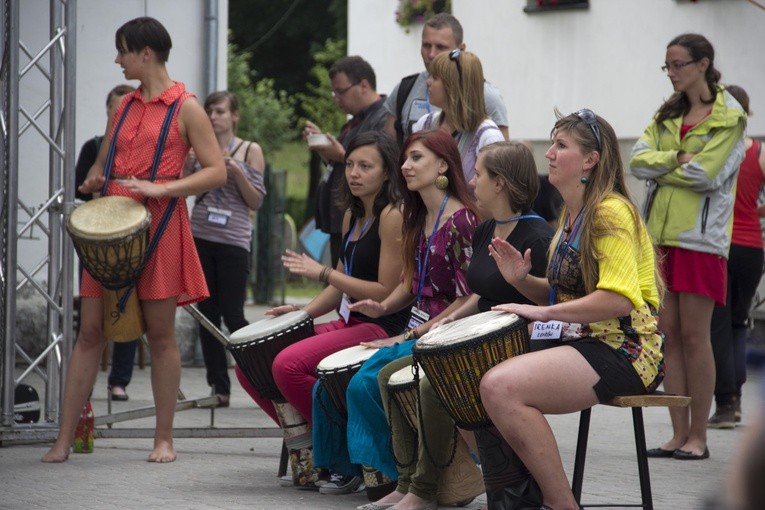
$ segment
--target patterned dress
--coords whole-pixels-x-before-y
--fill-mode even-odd
[[[138,280],[137,291],[140,299],[162,299],[177,297],[179,306],[199,301],[209,296],[207,287],[191,233],[189,217],[185,201],[181,197],[156,249]],[[112,178],[124,178],[132,176],[138,179],[148,179],[160,130],[167,111],[172,103],[180,97],[180,103],[192,95],[186,91],[183,83],[177,82],[158,96],[145,103],[141,94],[142,87],[125,97],[115,113],[115,118],[119,119],[127,104],[132,101],[128,114],[117,135],[116,148]],[[177,119],[181,106],[176,111],[159,165],[155,182],[161,183],[182,177],[183,165],[190,147],[186,144],[178,126]],[[150,233],[152,237],[171,198],[149,198],[146,204],[152,214]],[[82,297],[101,297],[101,285],[84,270],[80,292]],[[129,196],[141,202],[145,200],[144,196],[128,191],[113,179],[107,187],[107,195]],[[114,136],[115,124],[109,138]]]

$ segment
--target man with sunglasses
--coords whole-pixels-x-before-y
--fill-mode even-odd
[[[376,75],[370,64],[359,56],[347,56],[338,60],[329,70],[333,98],[340,109],[353,117],[341,129],[337,137],[327,134],[328,143],[321,145],[309,145],[310,149],[318,153],[327,165],[327,169],[318,187],[315,217],[317,228],[330,235],[331,267],[335,267],[340,254],[343,212],[337,205],[337,188],[344,175],[345,149],[357,134],[367,131],[380,131],[385,127],[386,113],[383,107],[384,97],[376,92]],[[321,129],[313,122],[307,121],[302,136],[307,140],[309,135],[322,133]]]
[[[428,69],[431,61],[439,54],[457,49],[464,50],[466,46],[463,40],[463,29],[459,21],[452,15],[441,13],[429,18],[423,28],[421,43],[421,54],[426,70],[406,77],[396,86],[386,100],[384,106],[387,113],[385,131],[392,136],[396,136],[400,144],[411,132],[412,125],[425,114],[439,110],[430,104],[426,82],[429,75]],[[505,139],[509,139],[507,111],[502,98],[497,88],[488,82],[484,82],[484,93],[487,113],[499,127]]]

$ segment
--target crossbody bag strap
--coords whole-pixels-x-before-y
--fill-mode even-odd
[[[144,255],[141,265],[141,273],[149,261],[159,242],[168,224],[177,205],[178,197],[173,197],[169,201],[167,206]],[[154,182],[165,144],[174,115],[180,103],[180,96],[169,108],[164,120],[160,133],[150,174],[149,180]],[[130,296],[136,284],[134,280],[118,302],[118,308],[120,312],[124,312],[125,307]]]

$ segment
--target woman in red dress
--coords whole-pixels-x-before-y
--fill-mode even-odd
[[[104,168],[112,138],[116,137],[116,152],[107,194],[129,196],[140,201],[146,200],[152,216],[152,236],[171,198],[197,194],[225,184],[226,173],[221,152],[204,109],[182,84],[171,79],[165,66],[172,43],[166,30],[156,19],[143,17],[131,20],[118,29],[115,40],[118,53],[115,62],[121,66],[126,80],[140,80],[140,89],[125,97],[107,126],[106,135],[97,159],[79,190],[84,193],[100,192],[104,183]],[[156,410],[156,425],[153,450],[147,459],[151,462],[173,462],[176,457],[172,435],[175,404],[180,382],[180,356],[175,337],[175,307],[208,298],[207,288],[191,234],[185,201],[180,199],[157,247],[138,281],[136,289],[141,303],[152,359],[151,374]],[[64,462],[68,457],[80,411],[96,380],[98,365],[106,340],[103,333],[101,286],[85,271],[81,287],[81,326],[68,369],[59,433],[55,443],[41,459],[45,462]],[[175,111],[154,182],[148,179],[162,124],[169,109],[177,99],[179,106]],[[182,175],[184,159],[192,147],[203,168],[186,178]],[[115,128],[114,119],[120,119],[126,108],[130,108],[121,125]]]

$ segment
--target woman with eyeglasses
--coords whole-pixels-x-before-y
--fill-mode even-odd
[[[547,153],[550,181],[561,194],[564,204],[559,228],[552,240],[546,278],[533,276],[530,249],[523,254],[504,239],[495,238],[488,249],[505,279],[535,304],[501,304],[492,308],[516,314],[532,321],[532,343],[544,337],[561,343],[551,348],[510,358],[488,371],[481,381],[481,399],[496,428],[532,474],[542,491],[543,509],[570,510],[579,508],[565,474],[554,436],[544,415],[578,412],[621,395],[651,393],[663,378],[663,337],[657,326],[657,312],[661,301],[662,285],[648,231],[628,193],[616,135],[609,124],[590,110],[582,110],[558,119],[552,131],[553,142]]]
[[[427,81],[430,103],[442,111],[428,113],[419,119],[412,128],[413,132],[428,129],[440,129],[451,135],[457,143],[462,162],[463,171],[466,182],[470,183],[474,176],[478,152],[482,147],[495,142],[504,141],[504,137],[499,128],[486,113],[484,98],[484,77],[481,63],[476,54],[458,49],[435,56],[429,67],[430,75]]]
[[[633,176],[650,182],[644,213],[650,234],[660,250],[662,271],[668,290],[662,303],[660,328],[667,337],[665,354],[669,367],[664,387],[670,393],[690,396],[692,400],[689,408],[670,408],[673,436],[659,447],[648,451],[648,456],[690,460],[709,458],[706,430],[715,382],[715,367],[710,335],[711,317],[715,304],[722,306],[726,303],[726,276],[737,170],[744,157],[744,134],[746,114],[739,103],[719,84],[720,73],[714,66],[714,49],[706,38],[697,34],[681,34],[668,43],[664,66],[675,92],[660,108],[633,149],[630,164]]]

